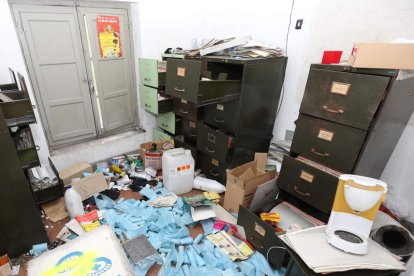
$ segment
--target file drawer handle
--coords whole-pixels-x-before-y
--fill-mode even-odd
[[[181,89],[176,86],[174,88],[175,91],[180,92],[185,92],[185,88]]]
[[[144,78],[145,81],[151,81],[151,78]]]
[[[338,114],[342,114],[345,112],[341,109],[333,109],[329,108],[325,105],[321,107],[323,108],[323,109],[328,112]]]
[[[161,123],[162,126],[166,128],[168,127],[168,124]]]
[[[184,114],[188,114],[188,111],[185,110],[181,108],[180,111],[180,112]]]
[[[151,105],[149,105],[145,103],[144,105],[146,106],[144,107],[151,108]]]
[[[215,153],[215,150],[213,150],[209,149],[206,145],[205,150],[210,153]]]
[[[215,122],[220,123],[224,123],[224,119],[222,120],[220,120],[215,117],[214,120]]]
[[[210,168],[209,172],[211,175],[217,177],[218,175],[218,173],[214,173]]]
[[[318,152],[315,148],[311,148],[311,152],[316,155],[323,157],[328,157],[331,155],[328,153],[324,153]]]
[[[294,188],[295,192],[296,192],[301,195],[306,197],[310,197],[311,195],[310,193],[306,192],[304,192],[300,191],[298,187],[296,186],[294,186]]]
[[[192,132],[189,132],[188,135],[194,137],[196,137],[196,134]]]
[[[249,241],[252,245],[253,244],[254,247],[260,249],[264,249],[264,246],[262,244],[258,245],[255,241],[253,237],[249,237]]]

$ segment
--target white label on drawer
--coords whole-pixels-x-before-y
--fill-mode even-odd
[[[213,165],[218,166],[219,166],[219,161],[215,159],[212,159],[211,162]]]
[[[186,104],[187,104],[188,101],[185,99],[181,99],[181,103]]]
[[[184,77],[185,77],[185,67],[177,67],[177,76]]]
[[[343,95],[347,95],[351,84],[335,82],[333,82],[331,88],[331,93],[333,93]]]
[[[224,105],[220,104],[217,104],[216,109],[217,107],[217,110],[223,111],[224,109]]]
[[[325,130],[321,128],[322,129],[319,129],[318,135],[317,137],[324,140],[331,142],[333,139],[335,133],[327,130]]]
[[[314,178],[314,175],[311,174],[307,172],[302,170],[300,176],[300,178],[310,183],[312,183]]]
[[[192,121],[189,121],[189,125],[191,128],[195,128],[196,127],[196,123]]]
[[[259,234],[262,236],[265,236],[266,232],[266,230],[260,225],[256,222],[255,223],[254,230]]]

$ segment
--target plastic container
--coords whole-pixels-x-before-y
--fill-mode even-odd
[[[177,195],[185,193],[190,192],[193,186],[194,174],[194,159],[191,154],[191,150],[186,150],[182,148],[178,148],[165,151],[162,158],[162,165],[163,181],[166,188]]]
[[[83,215],[84,214],[84,210],[82,201],[81,196],[77,193],[75,189],[73,189],[71,185],[68,185],[64,195],[65,205],[71,219],[74,218],[79,215]]]

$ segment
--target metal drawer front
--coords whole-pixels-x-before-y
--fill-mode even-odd
[[[307,84],[300,109],[300,113],[306,114],[362,129],[368,129],[368,128],[384,94],[389,81],[389,77],[358,74],[315,69],[311,69],[309,73]]]
[[[198,107],[193,103],[186,101],[188,100],[178,98],[174,98],[173,106],[173,110],[175,114],[181,117],[185,118],[189,120],[196,121],[201,118],[202,111],[202,107]]]
[[[191,121],[186,119],[183,119],[182,122],[182,131],[183,135],[189,139],[196,141],[197,137],[197,124],[195,121]]]
[[[226,171],[228,167],[229,166],[225,163],[219,161],[219,160],[215,159],[208,155],[203,153],[200,153],[200,167],[202,171],[207,177],[207,178],[216,180],[224,185],[226,184]]]
[[[140,79],[140,83],[153,87],[158,87],[165,84],[165,76],[166,74],[165,69],[166,65],[159,61],[154,59],[148,59],[140,58],[138,61],[139,65]]]
[[[181,120],[180,118],[176,118],[175,114],[173,112],[169,112],[167,113],[161,114],[157,116],[156,123],[157,127],[167,131],[172,134],[177,134],[180,132],[181,126]]]
[[[166,80],[166,94],[179,98],[185,99],[193,103],[199,103],[211,99],[215,99],[227,95],[240,93],[241,84],[240,80],[204,80],[200,79],[206,74],[207,65],[207,61],[191,60],[168,60]]]
[[[223,129],[230,132],[235,133],[237,130],[239,122],[238,117],[239,119],[239,101],[232,102],[221,104],[215,104],[207,106],[203,109],[203,119],[206,124],[219,128]]]
[[[141,106],[141,107],[146,110],[155,114],[158,114],[158,101],[157,96],[158,98],[158,93],[156,89],[152,88],[142,85],[140,85]]]
[[[297,198],[307,203],[321,211],[328,214],[331,210],[336,190],[338,179],[337,177],[330,174],[303,162],[288,156],[285,156],[283,160],[281,171],[279,175],[278,182],[279,188],[283,189]]]
[[[300,115],[296,124],[296,128],[292,144],[291,151],[307,158],[345,173],[351,173],[353,167],[357,159],[365,138],[367,131],[358,129],[303,115]]]
[[[222,162],[226,162],[232,154],[233,144],[233,137],[218,130],[213,129],[204,124],[200,123],[198,126],[197,139],[197,148],[201,151],[218,160]]]

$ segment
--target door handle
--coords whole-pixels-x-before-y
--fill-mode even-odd
[[[218,175],[218,173],[214,173],[210,168],[209,172],[211,175],[217,177]]]
[[[328,153],[322,153],[318,151],[314,148],[311,148],[311,152],[316,155],[323,157],[327,157],[331,155]]]
[[[174,88],[175,91],[180,92],[185,92],[185,88],[183,88],[181,89],[176,86]]]
[[[184,110],[185,109],[180,109],[180,112],[184,114],[188,114],[188,111]]]
[[[304,192],[300,191],[298,187],[296,186],[294,186],[294,188],[295,192],[296,192],[301,195],[306,197],[310,197],[311,195],[310,193],[306,192]]]
[[[220,120],[215,117],[214,120],[215,122],[220,123],[224,123],[224,119],[222,120]]]
[[[207,147],[206,145],[205,150],[210,153],[215,153],[215,150],[212,150],[208,148],[208,145]]]
[[[334,109],[330,108],[325,105],[321,107],[323,108],[323,109],[328,112],[338,114],[342,114],[345,112],[341,109]]]

